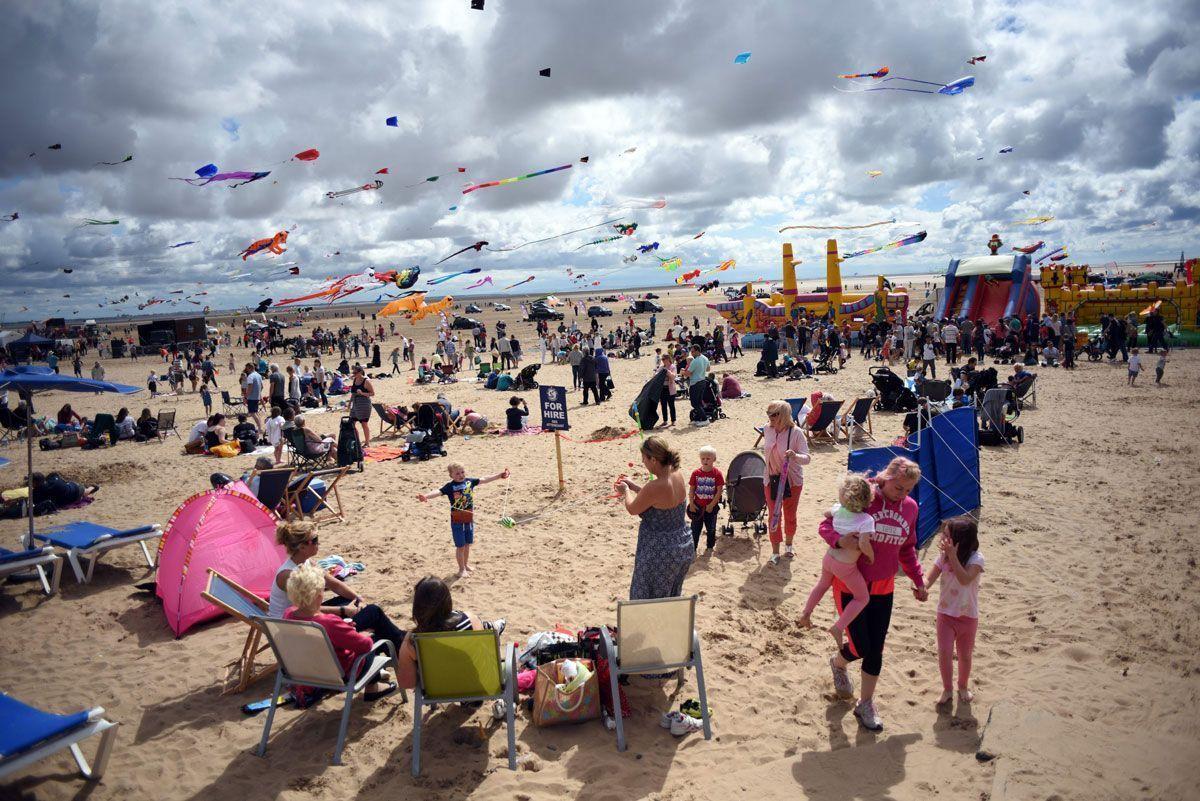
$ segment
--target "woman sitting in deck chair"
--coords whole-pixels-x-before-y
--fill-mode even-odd
[[[507,623],[502,617],[493,622],[483,622],[476,614],[454,610],[450,587],[438,577],[428,576],[419,581],[414,588],[412,613],[415,626],[411,633],[442,632],[490,629],[502,635]],[[417,685],[417,653],[411,637],[406,636],[398,654],[398,673],[397,682],[402,689],[413,689]]]
[[[306,451],[305,455],[312,457],[320,456],[329,452],[335,441],[332,437],[323,437],[311,429],[306,427],[303,415],[297,415],[293,421],[296,427],[302,430],[304,437]]]

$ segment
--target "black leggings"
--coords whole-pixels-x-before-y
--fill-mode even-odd
[[[848,661],[862,660],[862,672],[877,677],[881,671],[884,646],[889,627],[893,604],[893,593],[884,595],[870,595],[867,606],[861,612],[848,626],[846,632],[847,638],[841,650],[842,657]],[[848,593],[835,593],[835,604],[838,614],[853,600],[853,595]]]
[[[668,422],[672,423],[676,422],[676,417],[675,394],[669,393],[665,387],[660,394],[661,417],[664,423]]]
[[[385,640],[393,642],[397,655],[406,633],[395,625],[381,608],[374,604],[368,604],[353,616],[352,620],[357,631],[369,630],[373,632],[373,642],[379,642]]]
[[[694,548],[698,548],[699,540],[702,528],[707,529],[706,540],[706,548],[711,550],[715,547],[716,539],[716,528],[718,509],[714,510],[697,515],[691,519],[691,527],[694,544]]]

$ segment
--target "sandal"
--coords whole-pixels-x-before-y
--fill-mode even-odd
[[[702,710],[699,701],[695,699],[688,699],[680,704],[680,711],[686,715],[696,719],[703,719]],[[711,705],[708,710],[708,715],[711,720],[713,714]]]
[[[385,689],[373,692],[368,692],[364,694],[364,700],[367,702],[372,702],[389,695],[393,693],[397,690],[397,684],[394,682],[389,682]]]

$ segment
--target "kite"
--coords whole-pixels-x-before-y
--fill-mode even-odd
[[[435,285],[443,283],[452,279],[464,275],[481,273],[482,268],[477,267],[432,279],[430,279],[426,282],[430,285]],[[463,249],[468,251],[469,248]]]
[[[1035,264],[1039,264],[1056,255],[1066,250],[1065,246],[1061,246],[1040,256],[1035,262]]]
[[[196,241],[185,241],[169,246],[169,250],[170,249],[178,248],[194,244],[196,244]]]
[[[659,248],[659,243],[656,241],[650,244],[637,247],[638,252],[643,254],[652,252]]]
[[[207,178],[213,176],[219,171],[215,164],[210,163],[194,171],[197,176],[201,178]]]
[[[1015,245],[1012,249],[1015,251],[1028,255],[1030,255],[1041,249],[1044,245],[1044,241],[1039,240],[1035,243],[1030,245],[1019,247]]]
[[[272,277],[281,276],[288,274],[293,275],[299,275],[301,270],[300,266],[293,266],[291,267],[285,267],[284,269],[268,274]],[[200,294],[208,294],[206,293],[197,293]]]
[[[850,253],[842,257],[842,261],[855,257],[868,254],[897,248],[924,241],[927,235],[927,231],[921,231],[916,234],[909,236],[887,244],[866,249]]]
[[[204,186],[217,181],[238,180],[239,183],[231,184],[230,189],[260,180],[270,175],[270,171],[257,172],[245,171],[237,171],[226,173],[214,173],[198,178],[172,178],[172,180],[180,180],[195,186]],[[207,170],[207,167],[202,169]]]
[[[505,185],[535,177],[569,169],[574,165],[569,163],[564,165],[510,178],[503,179],[470,185],[462,190],[462,194],[467,194],[483,188],[499,186]]]
[[[15,221],[19,219],[19,212],[13,212],[2,217],[3,221]]]
[[[1000,154],[1007,154],[1013,152],[1013,147],[1010,146],[1002,148],[997,152]]]
[[[61,268],[63,272],[69,274],[73,272],[73,268],[72,268],[65,267]]]
[[[272,304],[272,300],[270,297],[259,302],[255,310],[256,313],[264,313]]]
[[[132,161],[134,156],[128,155],[121,160],[114,162],[110,162],[100,161],[95,163],[95,166],[105,165],[106,166],[114,166]]]
[[[86,218],[76,227],[109,225],[119,225],[119,220],[101,220]]]
[[[664,270],[672,271],[682,266],[682,261],[680,257],[674,257],[666,259],[659,257],[655,258],[659,258],[661,266]]]
[[[460,254],[473,249],[478,252],[485,246],[489,244],[487,241],[479,241],[474,244],[463,248],[447,256],[435,263],[435,266],[444,262]]]
[[[751,52],[747,51],[736,55],[733,63],[738,64],[747,64],[751,57]]]
[[[454,212],[458,210],[458,205],[453,205],[455,206],[448,207],[447,211],[450,212]]]
[[[624,236],[629,236],[636,232],[638,225],[635,221],[635,223],[614,225],[614,229]]]
[[[789,226],[779,229],[779,233],[783,233],[789,230],[803,229],[810,230],[856,230],[885,225],[892,225],[896,223],[895,219],[880,221],[867,224],[845,226],[821,224],[811,225],[795,225]]]
[[[334,192],[327,192],[326,197],[330,199],[336,199],[348,195],[364,191],[379,190],[383,185],[383,181],[376,179],[374,182],[365,184],[351,189]]]
[[[410,184],[401,186],[401,188],[412,188],[420,185],[426,183],[435,182],[439,180],[440,176],[432,176],[417,182]],[[463,171],[461,167],[459,171]]]
[[[712,274],[710,273],[725,271],[736,266],[736,261],[732,259],[723,262],[716,267],[706,272],[706,274]]]
[[[539,76],[544,77],[551,78],[551,68],[547,67],[548,68],[543,68],[539,70]]]
[[[1029,196],[1027,195],[1031,195],[1031,190],[1024,190],[1023,189],[1022,194]]]
[[[387,126],[394,127],[398,127],[398,117],[394,116],[386,118],[385,122]]]
[[[569,235],[619,222],[622,218],[618,217],[610,220],[565,232],[548,237],[529,241],[509,247],[497,248],[488,248],[489,251],[496,252],[507,252],[522,248],[528,245],[549,241],[558,238]]]
[[[1054,220],[1054,216],[1035,216],[1019,221],[1014,221],[1012,225],[1037,225]]]
[[[648,198],[628,198],[613,206],[608,206],[609,209],[614,211],[624,209],[662,209],[667,205],[667,201],[663,198],[652,199]]]
[[[934,82],[898,76],[883,78],[880,83],[891,81],[901,81],[939,87],[935,90],[930,90],[907,87],[877,86],[865,86],[857,83],[855,89],[843,89],[836,87],[839,91],[850,93],[893,90],[928,94],[957,95],[961,94],[968,88],[974,85],[975,80],[974,76],[965,76],[954,81],[946,83]]]
[[[401,298],[393,299],[377,312],[378,315],[384,317],[403,312],[415,312],[424,305],[425,292],[422,291],[408,294]]]
[[[872,178],[876,178],[883,174],[883,170],[869,170],[865,173]]]
[[[1069,258],[1069,254],[1065,252],[1050,256],[1050,261],[1057,262]]]
[[[385,167],[380,169],[375,172],[376,175],[387,174],[389,174],[389,168]]]
[[[484,285],[492,285],[492,277],[489,275],[470,285],[464,288],[464,291],[474,289]]]
[[[593,240],[577,247],[576,250],[592,245],[600,244],[620,240],[624,238],[622,235],[616,235]]]
[[[284,230],[276,233],[273,237],[266,238],[255,241],[239,254],[244,262],[252,255],[267,250],[274,254],[279,255],[287,250],[282,245],[288,241],[288,231]]]
[[[505,287],[504,287],[502,291],[506,291],[516,287],[530,282],[534,280],[536,276],[530,274],[527,278]]]
[[[710,291],[719,287],[721,281],[713,279],[715,280],[697,286],[696,288],[698,292],[706,294]]]
[[[696,235],[691,239],[696,240],[702,237],[706,232],[707,231],[702,231]]]
[[[292,160],[309,161],[315,161],[320,155],[319,150],[314,148],[312,149],[308,149],[294,155]]]
[[[628,264],[637,261],[637,255],[630,255],[622,259],[624,263]]]
[[[386,283],[392,283],[399,289],[407,289],[413,286],[419,278],[421,270],[419,266],[408,267],[401,270],[393,270],[375,274],[376,278]]]
[[[966,63],[973,65],[985,62],[987,57],[986,55],[979,55],[968,59]]]
[[[702,271],[698,269],[683,273],[675,279],[675,283],[682,285],[690,282],[701,275]]]
[[[880,79],[888,75],[890,68],[884,65],[874,72],[866,73],[843,74],[838,76],[839,78],[846,79],[869,78]]]
[[[470,5],[471,10],[477,10],[484,11],[485,0],[471,0]]]

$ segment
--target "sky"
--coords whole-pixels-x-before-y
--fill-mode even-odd
[[[925,242],[847,260],[843,273],[944,271],[951,258],[983,254],[992,232],[1013,245],[1066,246],[1073,262],[1095,265],[1196,255],[1200,198],[1200,62],[1188,45],[1200,39],[1200,4],[1183,0],[922,3],[755,0],[488,0],[479,12],[466,0],[293,3],[9,0],[0,37],[0,214],[19,217],[0,223],[0,322],[54,315],[85,317],[131,313],[152,296],[172,300],[149,311],[235,308],[314,292],[335,276],[420,265],[423,279],[478,267],[482,272],[429,287],[431,300],[446,292],[468,300],[470,282],[491,275],[494,289],[535,275],[519,292],[662,285],[686,271],[736,260],[737,268],[708,276],[726,283],[779,278],[781,243],[792,242],[803,276],[824,275],[825,237],[837,236],[843,255],[926,230]],[[861,88],[930,85],[836,77],[886,66],[893,75],[942,84],[973,75],[976,84],[957,96]],[[615,219],[639,225],[633,237],[579,247],[617,232],[609,225],[504,252],[471,250],[436,266],[438,259],[478,241],[508,247]],[[224,171],[271,171],[255,184],[193,186],[180,180],[210,162]],[[239,258],[247,244],[288,229],[287,253]],[[463,187],[567,164],[571,169],[463,195]],[[634,248],[654,241],[683,267],[671,273]],[[856,225],[884,220],[897,224],[855,231],[777,230],[786,225]],[[324,195],[379,179],[383,188],[331,200]],[[1038,214],[1056,218],[1037,227],[1014,224]],[[289,160],[308,148],[320,149],[316,162]],[[634,201],[662,198],[665,208],[634,208]],[[80,226],[85,218],[120,221],[119,225]]]

